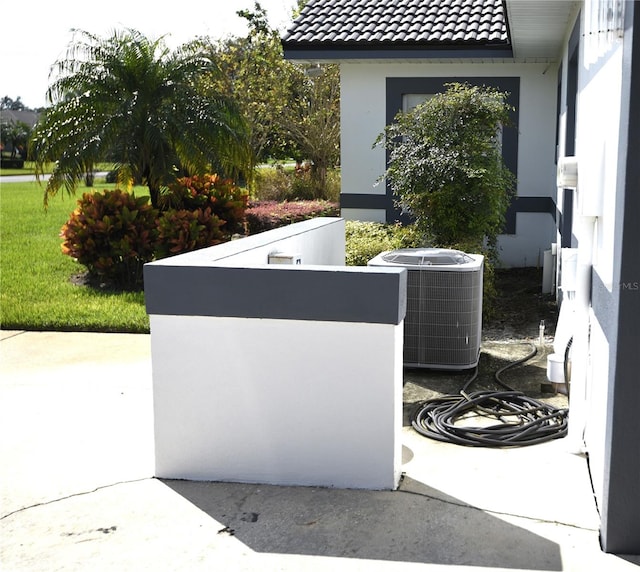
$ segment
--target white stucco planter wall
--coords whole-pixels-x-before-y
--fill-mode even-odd
[[[170,478],[384,489],[394,489],[398,481],[401,450],[399,438],[402,421],[401,369],[402,325],[231,318],[151,316],[156,454],[156,476]]]
[[[344,220],[328,218],[300,223],[237,241],[145,265],[145,294],[151,326],[156,477],[168,478],[375,489],[396,489],[401,465],[403,319],[406,307],[406,269],[344,267]],[[274,251],[294,252],[310,263],[297,266],[267,265],[268,255]]]

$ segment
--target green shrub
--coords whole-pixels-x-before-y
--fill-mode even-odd
[[[289,200],[292,195],[292,178],[280,164],[273,167],[262,167],[256,170],[254,182],[254,190],[253,194],[258,201],[274,201],[279,202]]]
[[[287,200],[300,201],[309,201],[323,198],[323,191],[317,188],[317,185],[312,176],[311,170],[307,164],[300,167],[297,167],[291,175],[291,197]]]
[[[447,85],[447,91],[436,95],[406,114],[401,112],[379,137],[377,143],[385,147],[389,155],[388,167],[385,174],[398,203],[408,210],[425,236],[429,236],[433,244],[448,248],[457,243],[470,244],[476,252],[481,248],[493,261],[497,261],[497,236],[502,231],[505,215],[515,188],[515,178],[504,163],[500,141],[501,129],[510,125],[512,108],[507,104],[507,95],[492,88],[453,83]]]
[[[346,245],[346,264],[352,266],[366,266],[367,262],[383,251],[405,248],[417,247],[422,245],[422,237],[418,232],[415,226],[411,225],[403,226],[399,224],[389,224],[372,222],[346,221],[345,225]]]
[[[290,169],[286,169],[278,164],[274,168],[264,167],[256,171],[254,195],[256,200],[263,201],[290,202],[312,200],[327,200],[331,202],[338,202],[340,193],[340,171],[336,169],[328,171],[324,189],[319,190],[316,183],[312,178],[310,166],[305,163]]]
[[[157,222],[158,228],[158,244],[156,250],[156,257],[161,258],[217,244],[229,239],[221,228],[225,223],[213,213],[211,207],[193,209],[192,210],[180,209],[171,209],[162,213]]]
[[[220,226],[224,225],[223,232],[228,240],[235,233],[244,233],[245,213],[248,203],[248,194],[234,184],[232,180],[222,178],[215,174],[207,174],[199,176],[184,177],[177,180],[163,196],[162,204],[164,208],[191,211],[201,210],[200,218],[205,216],[204,212],[207,208],[211,209],[211,215],[217,217],[221,222]]]
[[[157,237],[156,221],[157,211],[150,205],[148,196],[139,197],[117,189],[93,193],[84,193],[68,220],[62,227],[61,236],[64,240],[62,246],[62,251],[86,267],[92,276],[121,287],[138,287],[142,282],[142,266],[153,259]]]
[[[308,167],[294,170],[291,194],[292,194],[291,200],[327,200],[331,202],[339,202],[340,190],[340,171],[336,169],[327,171],[326,178],[320,188]]]
[[[251,203],[246,212],[248,234],[254,234],[309,219],[322,216],[339,216],[339,204],[318,200],[314,201],[280,202],[272,201],[260,201]]]

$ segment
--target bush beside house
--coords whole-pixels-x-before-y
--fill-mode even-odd
[[[426,240],[434,246],[450,248],[460,245],[469,247],[471,252],[482,252],[493,263],[498,263],[497,238],[503,228],[506,213],[515,189],[515,177],[508,169],[502,156],[501,139],[502,128],[510,123],[507,94],[490,87],[480,87],[458,83],[447,84],[447,91],[435,95],[409,112],[397,114],[395,123],[388,125],[376,142],[389,152],[389,160],[385,175],[393,191],[397,204],[410,213]]]

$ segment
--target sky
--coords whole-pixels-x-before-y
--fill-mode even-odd
[[[154,39],[167,34],[166,43],[173,48],[198,36],[207,36],[218,39],[247,34],[244,20],[235,14],[240,9],[253,9],[254,0],[178,0],[174,2],[156,2],[149,0],[112,0],[97,4],[83,0],[33,0],[33,2],[14,4],[10,11],[4,10],[5,18],[0,35],[2,54],[0,61],[0,97],[7,96],[15,100],[19,97],[24,105],[33,109],[46,105],[45,93],[49,85],[49,72],[53,63],[63,55],[72,38],[71,29],[79,29],[107,37],[114,29],[133,28]],[[293,8],[297,5],[296,0],[258,0],[267,13],[270,25],[283,33],[291,21]]]

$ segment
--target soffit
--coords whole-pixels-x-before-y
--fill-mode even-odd
[[[558,61],[561,55],[564,41],[569,26],[580,3],[575,1],[565,0],[506,0],[506,9],[514,59],[521,61]]]

